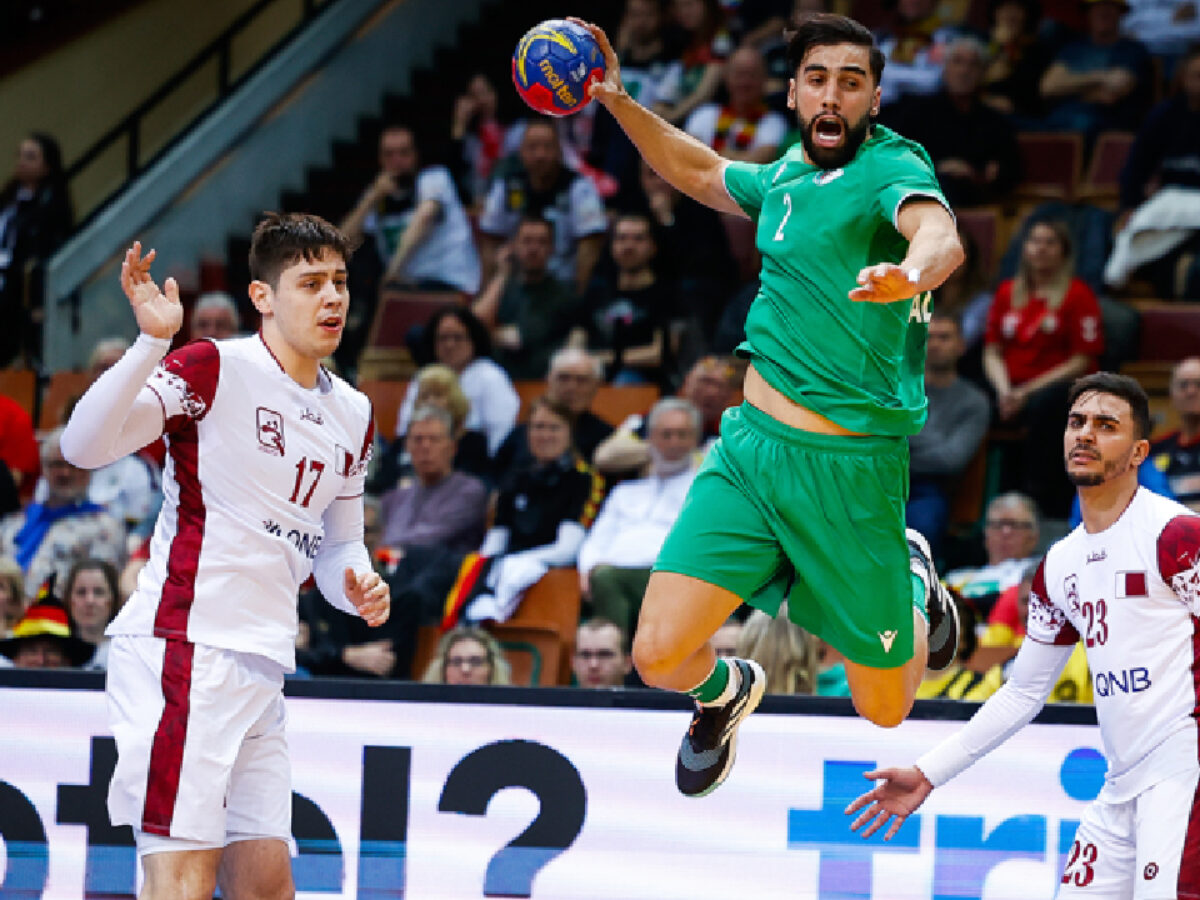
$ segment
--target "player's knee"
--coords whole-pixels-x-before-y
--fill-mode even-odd
[[[635,635],[632,648],[633,662],[641,679],[650,687],[663,687],[664,678],[679,665],[670,645],[653,626],[641,625]]]
[[[888,728],[896,727],[904,721],[910,711],[912,704],[911,700],[905,702],[904,698],[895,698],[876,693],[869,693],[864,696],[852,695],[852,702],[859,715],[878,726]]]

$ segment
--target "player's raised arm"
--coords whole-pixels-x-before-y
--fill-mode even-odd
[[[889,303],[908,298],[938,288],[962,262],[965,257],[953,218],[941,203],[932,199],[909,200],[902,205],[897,217],[897,228],[910,242],[906,257],[899,264],[883,263],[862,268],[857,278],[859,287],[849,291],[849,299],[866,302]]]
[[[62,435],[61,448],[64,458],[80,468],[98,468],[139,449],[157,438],[164,427],[163,409],[155,394],[144,385],[171,345],[171,340],[182,325],[183,312],[175,279],[167,278],[161,291],[150,275],[150,267],[156,255],[154,249],[143,256],[140,242],[136,242],[126,253],[121,269],[120,281],[142,333],[120,360],[101,375],[79,400]]]
[[[649,165],[665,180],[683,193],[716,210],[745,216],[744,212],[730,196],[724,184],[724,170],[728,162],[712,149],[640,104],[627,93],[620,78],[619,60],[604,31],[598,26],[573,18],[572,22],[587,29],[597,42],[605,56],[606,71],[605,78],[590,87],[591,96],[603,105],[612,114]]]

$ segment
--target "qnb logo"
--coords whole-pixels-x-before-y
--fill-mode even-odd
[[[844,809],[864,788],[863,772],[877,767],[874,761],[825,760],[823,771],[823,795],[820,809],[789,809],[787,845],[793,850],[819,853],[817,900],[882,897],[947,898],[984,896],[989,873],[998,865],[1014,858],[1053,863],[1053,873],[1041,891],[1032,888],[1029,896],[1052,896],[1060,873],[1065,870],[1079,821],[1064,819],[1051,820],[1046,815],[1032,812],[997,821],[995,815],[936,815],[931,827],[921,828],[929,813],[911,815],[891,841],[884,842],[880,833],[867,840],[849,829]],[[925,853],[933,852],[932,894],[922,893],[929,885],[913,886],[913,892],[896,891],[896,885],[881,885],[877,893],[873,884],[874,854]],[[1066,797],[1084,803],[1095,798],[1103,785],[1106,763],[1100,752],[1091,748],[1080,748],[1068,753],[1059,770],[1059,782]]]
[[[1094,673],[1094,689],[1097,696],[1105,698],[1120,694],[1135,694],[1149,689],[1153,685],[1147,667],[1135,667],[1129,669],[1112,672],[1098,671]]]

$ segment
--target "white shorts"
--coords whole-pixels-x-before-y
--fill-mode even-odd
[[[1193,771],[1165,779],[1131,800],[1120,803],[1105,803],[1098,799],[1087,807],[1070,850],[1057,897],[1096,900],[1184,900],[1200,900],[1200,796],[1196,795],[1200,773]]]
[[[111,823],[132,825],[140,854],[164,850],[219,848],[236,841],[258,838],[291,839],[291,772],[285,732],[286,714],[282,692],[284,669],[265,657],[162,638],[118,636],[111,643],[106,688],[111,726],[119,754],[107,797]]]

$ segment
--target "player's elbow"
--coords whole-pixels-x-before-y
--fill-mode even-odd
[[[78,428],[74,429],[69,425],[62,429],[59,435],[59,447],[64,460],[77,468],[86,469],[95,469],[107,464],[110,460],[105,459],[102,449],[97,441],[87,439]]]

